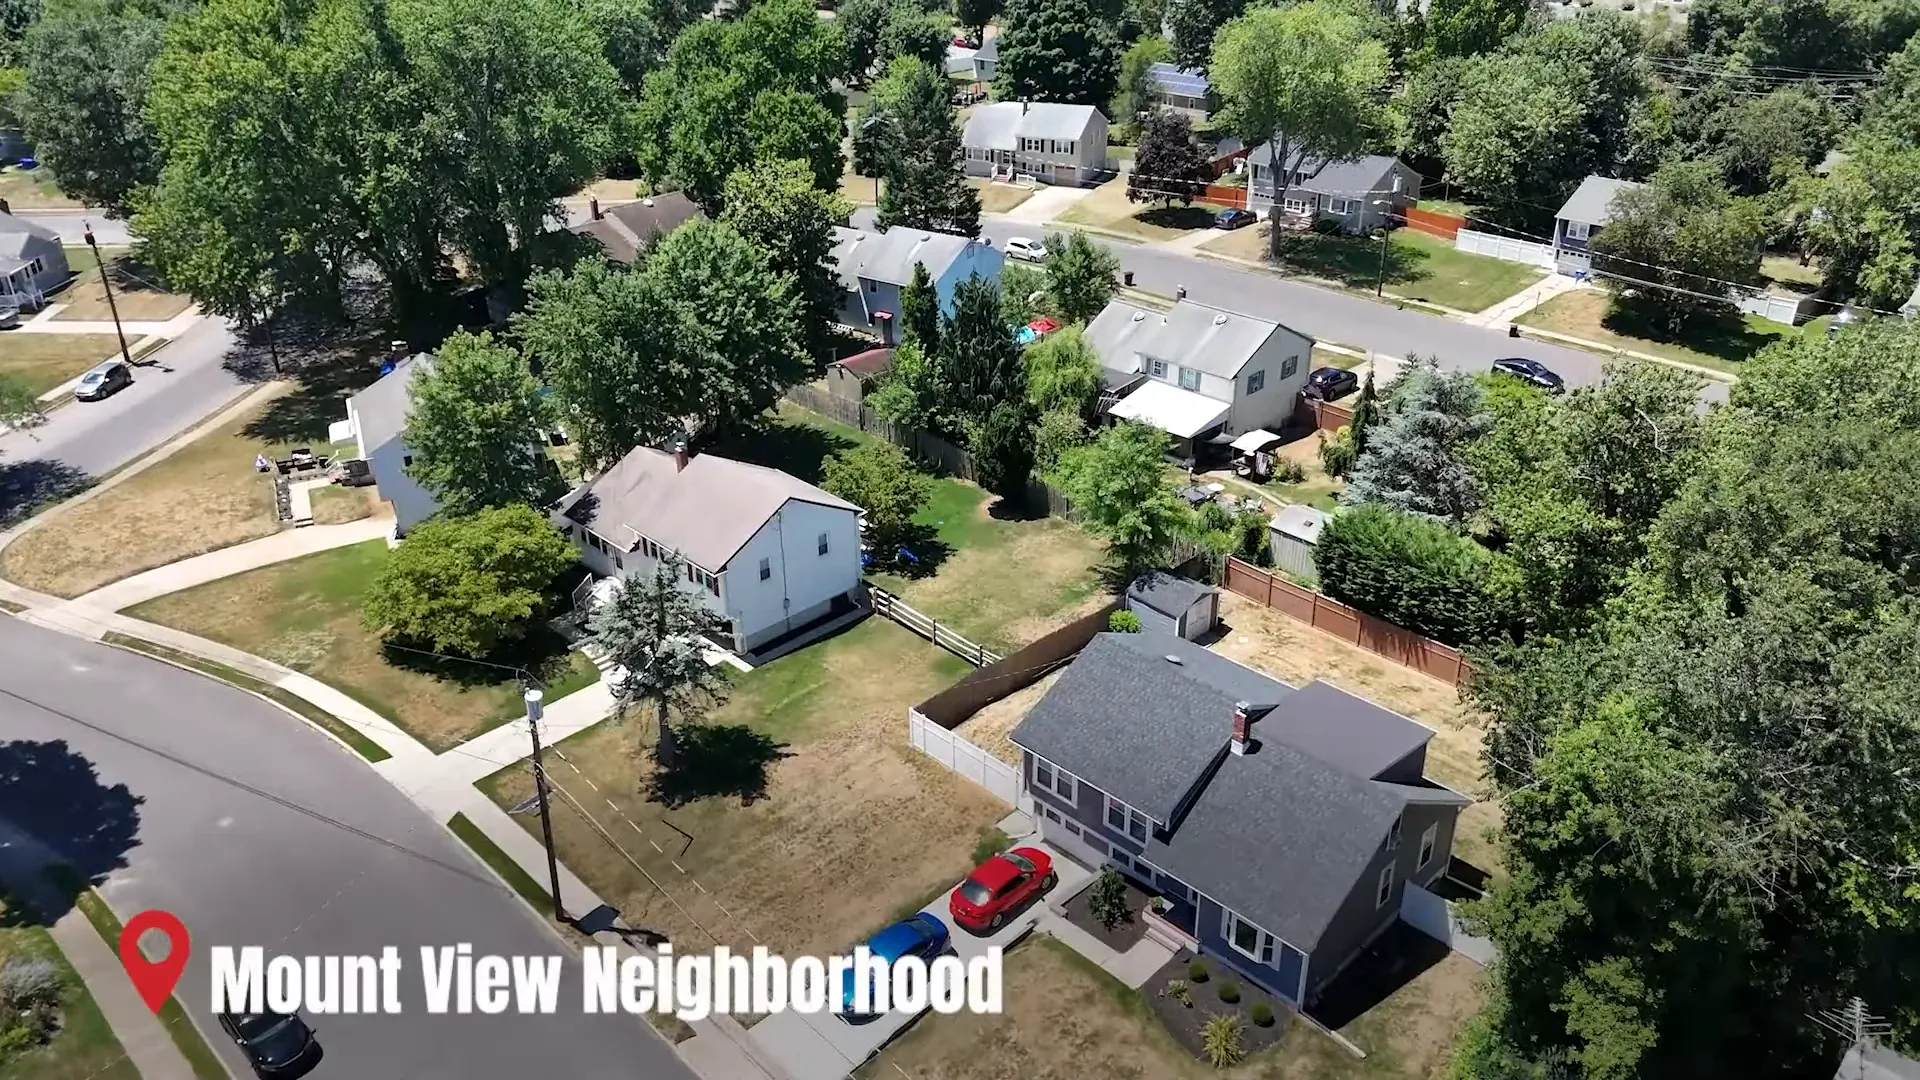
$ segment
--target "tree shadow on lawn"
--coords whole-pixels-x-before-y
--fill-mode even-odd
[[[673,810],[706,798],[738,798],[741,806],[749,806],[766,796],[769,768],[779,760],[793,756],[784,744],[747,726],[736,724],[692,724],[675,728],[675,757],[671,766],[661,765],[646,779],[646,798]]]
[[[1283,236],[1279,250],[1279,262],[1284,266],[1311,275],[1335,280],[1346,286],[1371,288],[1381,280],[1386,285],[1406,285],[1424,280],[1428,273],[1425,266],[1430,257],[1424,250],[1386,243],[1385,272],[1382,276],[1381,241],[1370,237],[1306,232]]]
[[[1217,211],[1201,206],[1184,206],[1159,206],[1136,212],[1132,216],[1141,223],[1157,227],[1180,230],[1211,229]]]
[[[572,663],[568,641],[544,622],[532,627],[524,637],[502,645],[487,656],[474,658],[435,654],[428,648],[407,643],[382,642],[381,649],[385,661],[393,667],[457,685],[464,689],[497,686],[521,679],[524,671],[545,686],[565,676]]]
[[[380,364],[367,356],[364,349],[307,363],[292,374],[297,384],[295,389],[267,403],[260,416],[245,426],[244,435],[272,444],[309,443],[322,450],[327,448],[330,425],[347,417],[346,399],[378,379]]]
[[[1743,362],[1764,348],[1781,340],[1779,335],[1756,332],[1737,314],[1728,312],[1704,313],[1688,321],[1677,334],[1655,321],[1651,310],[1632,299],[1615,299],[1601,320],[1602,327],[1615,334],[1690,349],[1729,362]]]
[[[1030,522],[1044,520],[1049,516],[1048,509],[1044,503],[1029,496],[1013,499],[1002,496],[994,499],[989,505],[987,511],[989,516],[994,520],[1008,522]]]
[[[0,743],[0,822],[29,836],[33,844],[0,846],[0,877],[34,908],[34,916],[49,926],[71,908],[77,895],[111,871],[125,866],[127,852],[137,845],[142,799],[123,784],[103,785],[93,764],[62,741],[19,740]],[[66,873],[43,876],[42,858],[51,855],[63,861]]]
[[[939,537],[936,525],[914,523],[883,541],[873,540],[873,550],[864,557],[868,572],[889,574],[911,580],[920,580],[934,576],[955,550]]]
[[[34,459],[19,461],[0,460],[0,526],[8,526],[30,517],[44,507],[71,497],[85,490],[94,483],[94,478],[85,471],[56,460]]]
[[[722,436],[708,448],[710,452],[737,460],[781,470],[808,483],[818,485],[824,480],[824,461],[834,454],[849,450],[857,445],[853,440],[817,426],[769,418],[756,428]]]

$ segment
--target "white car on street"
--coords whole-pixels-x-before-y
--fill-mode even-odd
[[[1044,260],[1047,254],[1046,248],[1041,241],[1023,237],[1012,237],[1005,243],[1005,252],[1008,257],[1036,262]]]

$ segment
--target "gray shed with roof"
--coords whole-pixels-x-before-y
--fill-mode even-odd
[[[1317,579],[1317,568],[1314,558],[1314,550],[1320,533],[1331,516],[1307,504],[1291,504],[1282,508],[1269,522],[1269,552],[1275,567],[1297,577],[1313,580]]]
[[[1139,576],[1128,588],[1125,598],[1126,607],[1136,615],[1146,629],[1167,633],[1190,640],[1196,640],[1211,632],[1217,623],[1217,591],[1210,585],[1163,571],[1155,570]]]

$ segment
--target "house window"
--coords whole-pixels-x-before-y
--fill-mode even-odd
[[[1570,221],[1565,223],[1565,235],[1567,239],[1583,241],[1588,240],[1590,233],[1590,227],[1588,223]]]
[[[1283,361],[1281,372],[1281,378],[1286,379],[1292,377],[1297,370],[1299,358],[1296,356],[1290,356]]]
[[[1246,394],[1251,395],[1257,393],[1264,388],[1265,376],[1265,369],[1248,374],[1246,381]]]
[[[1391,897],[1394,879],[1394,865],[1390,862],[1382,868],[1379,879],[1376,900],[1376,908],[1384,906]]]
[[[1392,851],[1397,849],[1401,840],[1402,822],[1401,817],[1396,817],[1391,825],[1386,842],[1386,850]]]
[[[1437,833],[1438,823],[1428,826],[1421,836],[1419,855],[1416,870],[1422,870],[1432,861],[1437,842]]]
[[[877,292],[877,282],[870,280],[867,283],[867,290],[869,293],[873,293]]]
[[[1403,184],[1403,179],[1402,175],[1396,172],[1393,176],[1392,181],[1392,192],[1397,194],[1402,190]]]
[[[613,560],[617,569],[623,569],[624,565],[620,554],[616,553]]]
[[[1150,819],[1121,801],[1109,796],[1107,800],[1106,819],[1108,826],[1117,832],[1123,833],[1144,844],[1150,827]]]
[[[27,268],[29,275],[36,276],[43,272],[44,268],[43,258],[37,257],[30,261]]]
[[[1255,925],[1241,918],[1231,911],[1223,908],[1223,919],[1222,934],[1235,950],[1262,964],[1272,964],[1275,950],[1275,940],[1273,936]]]
[[[1058,769],[1048,762],[1036,757],[1034,767],[1034,785],[1058,796],[1070,804],[1077,805],[1077,781],[1072,775],[1063,770]]]
[[[1181,388],[1194,391],[1199,390],[1201,382],[1201,374],[1197,369],[1182,367],[1179,372],[1178,383]]]
[[[708,573],[704,575],[706,587],[711,594],[717,597],[720,592],[718,575]]]
[[[818,555],[823,556],[830,552],[829,533],[823,532],[817,536],[817,551]]]
[[[771,566],[769,558],[763,558],[759,560],[758,570],[759,580],[764,581],[769,580],[771,576]]]
[[[1150,375],[1155,378],[1164,379],[1166,375],[1167,366],[1165,362],[1160,360],[1150,360],[1149,365]]]
[[[1305,200],[1296,198],[1289,197],[1284,200],[1284,206],[1285,210],[1291,213],[1303,213],[1308,210],[1308,206]]]
[[[1327,207],[1330,213],[1343,216],[1349,213],[1357,201],[1329,197]]]

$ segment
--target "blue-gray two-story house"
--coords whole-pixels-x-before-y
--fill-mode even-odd
[[[997,281],[1006,257],[987,241],[934,231],[899,227],[882,232],[836,226],[832,256],[841,290],[837,321],[846,327],[875,335],[886,346],[898,345],[900,332],[894,323],[900,314],[901,291],[910,283],[916,264],[925,268],[933,285],[942,314],[952,316],[957,285],[974,275]]]
[[[1323,682],[1293,688],[1197,645],[1161,632],[1098,634],[1010,736],[1023,752],[1023,782],[1044,839],[1077,859],[1118,868],[1168,902],[1162,918],[1190,944],[1295,1006],[1307,1006],[1356,955],[1397,920],[1406,888],[1427,886],[1446,872],[1458,813],[1471,800],[1423,776],[1429,728]]]

